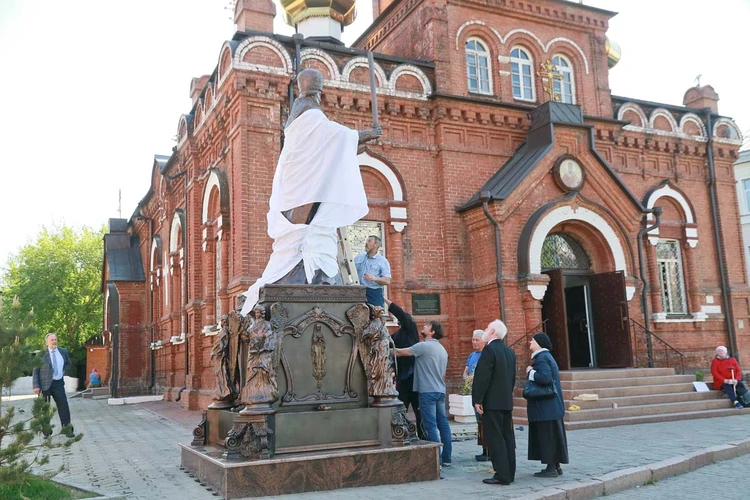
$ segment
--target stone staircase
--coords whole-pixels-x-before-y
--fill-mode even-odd
[[[565,424],[567,430],[716,417],[750,413],[750,409],[739,410],[733,407],[721,391],[695,392],[692,382],[696,379],[693,375],[677,375],[672,368],[632,368],[604,370],[599,369],[566,371],[560,373],[566,409],[574,404],[580,407],[580,411],[566,411]],[[514,402],[514,424],[527,424],[526,402],[521,396],[521,390],[518,390]],[[572,398],[583,393],[598,394],[599,401],[577,401]]]

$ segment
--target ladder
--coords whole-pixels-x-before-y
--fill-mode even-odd
[[[349,243],[347,227],[340,227],[338,230],[338,254],[337,258],[342,279],[344,285],[358,285],[360,284],[358,275]]]

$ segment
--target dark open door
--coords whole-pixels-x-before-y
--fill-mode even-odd
[[[632,350],[630,336],[627,299],[623,271],[594,274],[590,279],[591,291],[591,304],[597,361],[598,367],[618,368],[632,366]]]
[[[570,369],[569,345],[568,336],[564,277],[561,269],[555,269],[544,273],[550,276],[550,281],[548,286],[542,303],[543,309],[543,318],[547,320],[546,327],[546,333],[550,337],[553,347],[553,355],[561,371]]]

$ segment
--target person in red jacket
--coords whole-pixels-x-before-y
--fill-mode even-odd
[[[735,358],[728,356],[728,349],[724,346],[718,346],[716,349],[716,356],[713,360],[711,366],[711,370],[716,390],[723,390],[729,397],[736,408],[743,408],[743,406],[738,400],[738,396],[748,392],[742,381],[742,372]]]

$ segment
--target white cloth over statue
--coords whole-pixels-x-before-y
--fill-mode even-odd
[[[260,288],[265,284],[277,282],[303,260],[307,281],[311,281],[319,268],[328,276],[333,277],[339,272],[338,259],[338,228],[352,224],[368,213],[368,206],[357,158],[359,132],[329,120],[320,109],[311,109],[296,118],[285,130],[285,141],[274,176],[268,215],[268,234],[274,240],[272,254],[260,279],[244,294],[247,298],[242,311],[243,316],[248,314],[257,302]],[[321,202],[311,224],[292,224],[281,212],[316,202]]]

